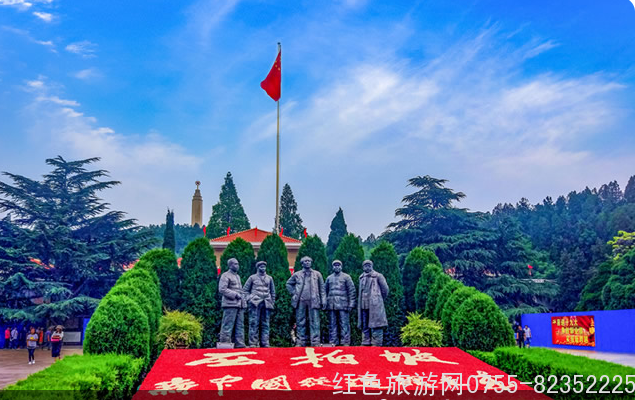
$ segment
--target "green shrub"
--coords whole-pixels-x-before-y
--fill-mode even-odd
[[[546,387],[538,387],[539,391],[549,389],[554,381],[546,378],[553,376],[557,377],[556,385],[551,389],[555,392],[547,395],[557,400],[588,400],[600,398],[621,399],[633,399],[633,394],[617,394],[607,395],[587,393],[588,390],[599,391],[606,381],[602,376],[606,375],[609,379],[609,385],[604,389],[614,392],[632,388],[631,384],[627,385],[626,376],[635,374],[635,368],[629,367],[600,360],[591,359],[583,356],[576,356],[544,348],[528,348],[506,347],[497,349],[490,353],[476,352],[469,352],[474,356],[508,374],[517,375],[517,379],[526,382],[534,382],[534,390],[536,390],[536,380],[539,375],[545,378],[543,382]],[[579,389],[579,384],[574,386],[574,378],[583,383],[582,393],[574,393],[572,389],[565,393],[561,393],[567,390],[566,384],[567,379],[562,377],[569,377],[569,384],[571,388],[575,387]],[[586,380],[592,375],[598,380],[594,388],[589,388],[594,379]],[[619,375],[622,379],[614,378]]]
[[[412,313],[407,316],[408,323],[401,328],[401,339],[406,346],[427,347],[442,347],[442,327],[439,322],[430,320],[422,317],[419,313]]]
[[[509,346],[514,344],[514,336],[510,325],[501,310],[489,296],[481,293],[472,296],[463,302],[452,319],[452,336],[455,344],[462,349],[467,350],[472,350],[491,351],[498,347]]]
[[[442,312],[444,308],[446,303],[454,292],[465,286],[460,282],[451,278],[448,284],[444,286],[438,296],[433,314],[433,319],[441,322],[442,316]]]
[[[148,365],[150,356],[149,349],[150,337],[148,317],[139,305],[129,297],[121,295],[112,295],[103,298],[91,318],[87,326],[83,347],[85,354],[102,354],[106,353],[129,354],[144,361],[144,366]]]
[[[144,264],[151,265],[159,280],[160,289],[162,302],[164,307],[171,310],[177,309],[181,301],[181,273],[177,263],[177,259],[174,253],[168,249],[154,249],[145,253],[140,259]]]
[[[164,349],[187,348],[200,348],[202,341],[202,335],[203,327],[200,321],[194,316],[188,313],[179,311],[168,311],[161,319],[158,333],[156,339],[158,354]]]
[[[416,309],[421,312],[425,312],[426,305],[428,293],[431,286],[439,275],[444,274],[443,270],[440,266],[433,264],[427,264],[424,268],[418,281],[417,282],[415,290],[415,297]]]
[[[148,261],[144,260],[139,260],[132,269],[122,274],[119,278],[116,283],[122,283],[129,279],[134,278],[138,278],[142,280],[147,282],[152,283],[158,287],[160,287],[160,282],[156,272],[153,270],[152,266]]]
[[[215,255],[207,238],[197,238],[188,244],[184,250],[181,265],[181,269],[183,274],[181,310],[190,313],[199,318],[203,324],[203,347],[214,347],[217,340],[221,318],[221,313],[218,295],[218,278]]]
[[[24,390],[33,391],[41,391],[42,398],[49,398],[50,394],[60,393],[60,398],[102,399],[111,400],[130,399],[138,386],[143,367],[143,361],[128,355],[102,354],[104,355],[74,355],[68,356],[46,368],[30,375],[27,378],[5,388],[4,391]],[[5,391],[6,398],[20,398],[19,394],[9,394]],[[76,395],[65,391],[79,391]]]
[[[443,334],[444,344],[447,346],[457,346],[452,337],[452,319],[458,309],[463,303],[466,300],[470,297],[479,293],[479,291],[472,287],[465,286],[452,293],[449,298],[445,303],[441,316],[441,320],[443,327]]]
[[[150,332],[157,332],[160,315],[160,308],[158,314],[154,303],[150,299],[149,297],[136,287],[132,286],[135,281],[130,280],[123,284],[119,284],[112,287],[106,296],[116,296],[121,295],[129,297],[139,305],[145,313],[148,318]]]
[[[400,329],[406,321],[404,310],[404,306],[403,287],[401,281],[401,274],[398,262],[398,257],[394,249],[393,245],[386,241],[382,241],[371,251],[371,259],[374,264],[374,270],[384,275],[389,289],[388,295],[384,302],[388,325],[384,331],[384,335],[383,346],[401,346]]]
[[[433,319],[434,312],[436,307],[437,300],[440,294],[444,287],[452,281],[452,278],[446,274],[443,273],[436,276],[436,278],[430,287],[427,297],[425,309],[424,316],[428,318]]]
[[[241,278],[243,285],[250,276],[255,273],[255,254],[253,246],[248,242],[241,238],[237,238],[232,241],[229,244],[221,255],[220,263],[221,273],[228,271],[227,261],[232,258],[236,258],[239,263],[239,269],[238,273]]]
[[[144,295],[148,298],[152,305],[153,315],[148,317],[149,326],[154,336],[158,328],[158,321],[162,313],[162,300],[157,275],[148,265],[148,261],[139,261],[133,269],[123,274],[117,281],[114,287],[128,285],[138,289]]]
[[[289,265],[286,248],[281,238],[277,235],[269,235],[263,241],[259,250],[257,260],[267,262],[267,274],[271,276],[274,281],[276,296],[273,312],[270,321],[270,331],[271,345],[277,347],[287,347],[293,345],[291,334],[295,314],[291,304],[291,297],[286,288],[286,283],[290,276]]]
[[[417,247],[410,251],[404,262],[402,276],[402,280],[404,288],[404,293],[405,309],[410,312],[415,311],[417,307],[415,299],[415,292],[424,267],[430,264],[436,265],[441,269],[441,264],[433,251],[424,249],[423,247]]]

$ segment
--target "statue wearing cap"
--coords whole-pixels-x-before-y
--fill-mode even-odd
[[[266,261],[260,261],[256,263],[257,273],[250,276],[247,280],[244,286],[244,290],[247,297],[247,302],[249,309],[249,347],[269,347],[270,315],[274,308],[275,298],[275,287],[272,277],[266,274]]]
[[[351,339],[350,324],[350,311],[355,308],[356,297],[354,284],[350,276],[342,271],[342,262],[339,260],[333,260],[332,265],[333,273],[327,277],[325,284],[325,288],[327,299],[326,309],[329,314],[329,340],[330,344],[335,345],[350,346]]]
[[[326,304],[326,296],[323,277],[321,273],[312,269],[312,259],[307,256],[301,258],[302,270],[294,272],[285,285],[292,297],[292,305],[296,311],[297,340],[295,346],[300,347],[307,346],[307,333],[306,331],[307,313],[310,327],[310,346],[315,347],[320,346],[320,311]]]
[[[237,258],[230,258],[227,263],[229,270],[223,273],[220,278],[218,289],[220,294],[222,295],[221,306],[223,313],[219,338],[219,342],[224,345],[234,343],[235,348],[246,348],[244,334],[244,310],[246,306],[240,275],[238,275],[239,265]]]
[[[364,272],[359,279],[358,320],[358,325],[362,332],[362,345],[369,346],[381,346],[383,343],[383,328],[388,325],[384,304],[386,298],[389,290],[385,277],[380,273],[373,270],[373,262],[370,260],[364,260],[362,267]]]

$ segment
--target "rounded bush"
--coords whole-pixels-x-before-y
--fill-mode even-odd
[[[445,303],[444,307],[441,313],[441,322],[443,326],[443,334],[444,344],[448,346],[456,346],[452,336],[452,319],[458,309],[463,303],[467,299],[472,296],[481,293],[473,287],[463,286],[452,293],[449,298]]]
[[[133,269],[123,274],[116,282],[115,286],[128,284],[140,290],[152,303],[152,308],[157,315],[157,325],[163,309],[161,295],[157,277],[155,272],[143,266],[146,262],[143,263],[140,260]],[[141,262],[142,264],[142,268],[137,269],[137,267]]]
[[[430,287],[427,297],[425,311],[424,316],[428,318],[433,319],[433,317],[439,295],[445,286],[451,282],[452,278],[446,274],[443,273],[438,275]]]
[[[405,307],[407,311],[415,311],[417,308],[415,298],[416,288],[424,268],[430,264],[436,265],[440,268],[441,264],[434,252],[421,247],[416,247],[409,252],[403,264],[402,273],[402,280],[404,288]]]
[[[157,275],[160,285],[161,296],[164,307],[173,310],[179,307],[181,299],[181,278],[175,253],[168,249],[154,249],[147,252],[139,259],[144,262],[140,266],[150,265]]]
[[[441,322],[442,316],[442,312],[446,303],[454,292],[464,286],[462,283],[456,280],[452,279],[449,283],[444,286],[438,296],[433,314],[433,319]]]
[[[156,339],[158,354],[164,349],[187,348],[200,348],[202,341],[202,335],[203,327],[201,322],[194,316],[186,312],[178,311],[168,311],[161,319],[158,333]]]
[[[419,313],[412,313],[407,316],[408,323],[401,328],[401,339],[404,345],[408,346],[425,347],[442,347],[442,327],[439,322],[423,318]]]
[[[139,260],[132,269],[122,274],[116,282],[124,281],[133,277],[138,277],[146,281],[153,283],[158,287],[160,286],[160,282],[156,272],[153,270],[152,266],[148,261],[144,260]]]
[[[132,285],[134,281],[130,280],[127,283],[115,285],[108,293],[107,296],[123,295],[128,297],[136,302],[146,314],[148,318],[150,332],[157,332],[159,323],[160,313],[157,312],[154,302],[144,293],[136,287]]]
[[[416,285],[414,297],[415,299],[416,309],[421,312],[425,312],[426,303],[429,290],[431,286],[439,275],[444,274],[443,269],[439,266],[435,264],[427,264],[423,269],[420,277]]]
[[[460,306],[452,320],[452,335],[458,347],[465,350],[492,351],[499,347],[510,346],[514,346],[514,336],[510,325],[501,310],[489,296],[480,293],[470,297]]]
[[[86,354],[102,354],[107,353],[128,354],[144,360],[144,365],[148,365],[150,353],[149,345],[150,341],[148,318],[140,306],[129,297],[121,295],[112,295],[103,298],[89,321],[86,331],[83,348]]]

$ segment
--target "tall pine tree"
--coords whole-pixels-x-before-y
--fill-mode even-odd
[[[175,253],[176,247],[176,242],[174,224],[174,212],[168,209],[166,216],[166,225],[164,233],[163,242],[162,248],[171,250]]]
[[[344,217],[343,212],[340,206],[337,212],[330,225],[330,231],[327,242],[326,249],[327,255],[331,260],[333,254],[338,247],[341,241],[347,233],[347,228]]]
[[[228,226],[230,229],[230,233],[237,232],[250,229],[250,224],[248,219],[242,206],[235,187],[231,173],[229,171],[226,176],[219,195],[219,202],[212,207],[212,214],[206,228],[206,233],[208,238],[212,238],[219,237],[226,234]]]
[[[297,210],[297,205],[292,191],[288,183],[284,185],[280,201],[280,218],[279,223],[281,228],[283,228],[283,235],[297,239],[302,239],[304,228],[302,224],[302,220]]]
[[[53,170],[38,181],[16,174],[3,172],[14,184],[0,182],[0,210],[9,216],[2,221],[0,247],[0,263],[2,270],[0,277],[0,313],[5,320],[25,320],[36,321],[49,319],[60,324],[70,316],[88,315],[123,271],[123,266],[137,259],[141,252],[153,245],[152,234],[140,230],[134,220],[124,218],[125,212],[108,210],[108,205],[98,197],[98,193],[117,185],[119,181],[103,180],[109,173],[104,170],[90,170],[86,168],[100,159],[98,158],[69,161],[59,156],[45,161]],[[36,306],[32,300],[37,299],[42,303]]]

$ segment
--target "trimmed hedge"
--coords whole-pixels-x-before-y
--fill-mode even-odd
[[[426,347],[442,347],[442,327],[439,322],[423,318],[419,313],[412,313],[407,316],[408,323],[401,328],[401,339],[405,346]]]
[[[438,276],[444,273],[443,269],[439,266],[435,264],[427,264],[423,269],[420,277],[416,285],[414,297],[415,299],[416,309],[422,312],[425,311],[428,293],[432,284],[433,284]]]
[[[438,275],[430,287],[427,297],[424,316],[427,318],[433,319],[433,315],[436,307],[438,297],[444,287],[452,281],[452,279],[448,274],[443,273]]]
[[[200,348],[202,341],[202,335],[203,327],[201,322],[194,316],[186,312],[178,311],[168,311],[161,319],[158,333],[156,338],[157,350],[157,355],[164,349],[174,349],[183,346],[186,348]]]
[[[144,361],[144,368],[149,364],[150,354],[150,335],[148,317],[141,307],[133,300],[127,296],[119,295],[108,295],[102,299],[87,325],[83,349],[86,354],[102,354],[106,353],[129,354]]]
[[[546,378],[542,382],[545,386],[538,386],[538,390],[544,390],[546,395],[556,400],[563,399],[583,400],[600,398],[621,399],[632,399],[634,395],[625,393],[626,388],[632,389],[632,385],[626,385],[626,375],[635,375],[635,368],[629,367],[600,360],[596,360],[581,356],[577,356],[543,348],[528,348],[506,347],[497,349],[492,352],[469,352],[474,356],[491,365],[509,374],[516,375],[520,381],[529,382],[534,382],[533,386],[536,391],[536,379],[541,380],[538,376]],[[606,382],[605,374],[609,379],[609,383],[603,390],[614,392],[621,390],[623,394],[614,394],[586,393],[590,390],[598,392]],[[579,384],[574,384],[574,378],[583,383],[582,393],[574,393],[573,388],[579,389]],[[594,380],[587,381],[593,375],[598,381],[593,388],[590,387]],[[567,380],[565,376],[569,377],[569,385],[572,389],[565,393],[561,393],[567,390]],[[554,392],[550,393],[545,392],[550,388]],[[551,375],[557,379],[548,379]],[[557,383],[551,388],[553,382]]]
[[[139,260],[145,262],[137,266],[151,265],[153,270],[157,275],[159,282],[162,302],[164,307],[171,310],[177,309],[181,301],[181,273],[178,267],[176,255],[170,249],[154,249],[145,253]]]
[[[156,305],[150,298],[137,287],[133,286],[134,282],[131,280],[123,284],[119,284],[112,287],[107,296],[121,295],[129,297],[139,305],[146,314],[148,318],[149,328],[151,332],[157,332],[159,324],[159,319],[161,316],[161,309],[159,308],[157,313]]]
[[[120,276],[116,283],[117,284],[124,283],[129,279],[136,278],[140,278],[142,281],[154,283],[158,287],[160,286],[160,282],[156,272],[153,271],[152,265],[147,261],[139,260],[132,269],[126,272]]]
[[[158,320],[162,314],[163,309],[161,304],[163,304],[159,285],[157,275],[152,269],[147,268],[147,262],[143,262],[139,261],[133,269],[123,274],[117,281],[114,287],[128,284],[140,290],[152,303],[152,308],[157,315],[157,328],[158,326]],[[137,269],[138,264],[141,264],[141,268]],[[155,328],[152,332],[156,332]]]
[[[404,298],[406,310],[411,312],[417,310],[415,298],[416,287],[421,276],[422,272],[426,265],[431,264],[436,265],[441,268],[441,264],[433,251],[424,249],[423,247],[416,247],[410,251],[405,259],[402,270],[402,280],[404,288]]]
[[[482,293],[478,293],[470,297],[463,302],[452,319],[451,326],[451,330],[454,343],[463,350],[472,350],[491,351],[498,347],[513,346],[514,342],[514,336],[510,325],[507,319],[495,302],[488,296]]]
[[[111,400],[130,399],[138,386],[143,368],[143,360],[126,355],[102,354],[104,355],[74,355],[65,357],[47,368],[31,375],[27,378],[7,387],[2,391],[37,391],[42,398],[54,398],[57,392],[60,398],[104,399]],[[6,398],[21,398],[19,394],[10,394],[5,392]],[[82,393],[73,394],[65,391],[77,391]]]
[[[476,288],[465,286],[452,293],[452,294],[446,302],[441,315],[441,320],[443,327],[443,336],[444,344],[448,346],[456,346],[452,336],[452,319],[463,302],[473,295],[480,293]]]
[[[465,286],[462,283],[456,280],[452,279],[449,283],[444,286],[438,296],[433,314],[433,319],[440,321],[442,317],[442,312],[447,302],[452,294],[457,290]]]

